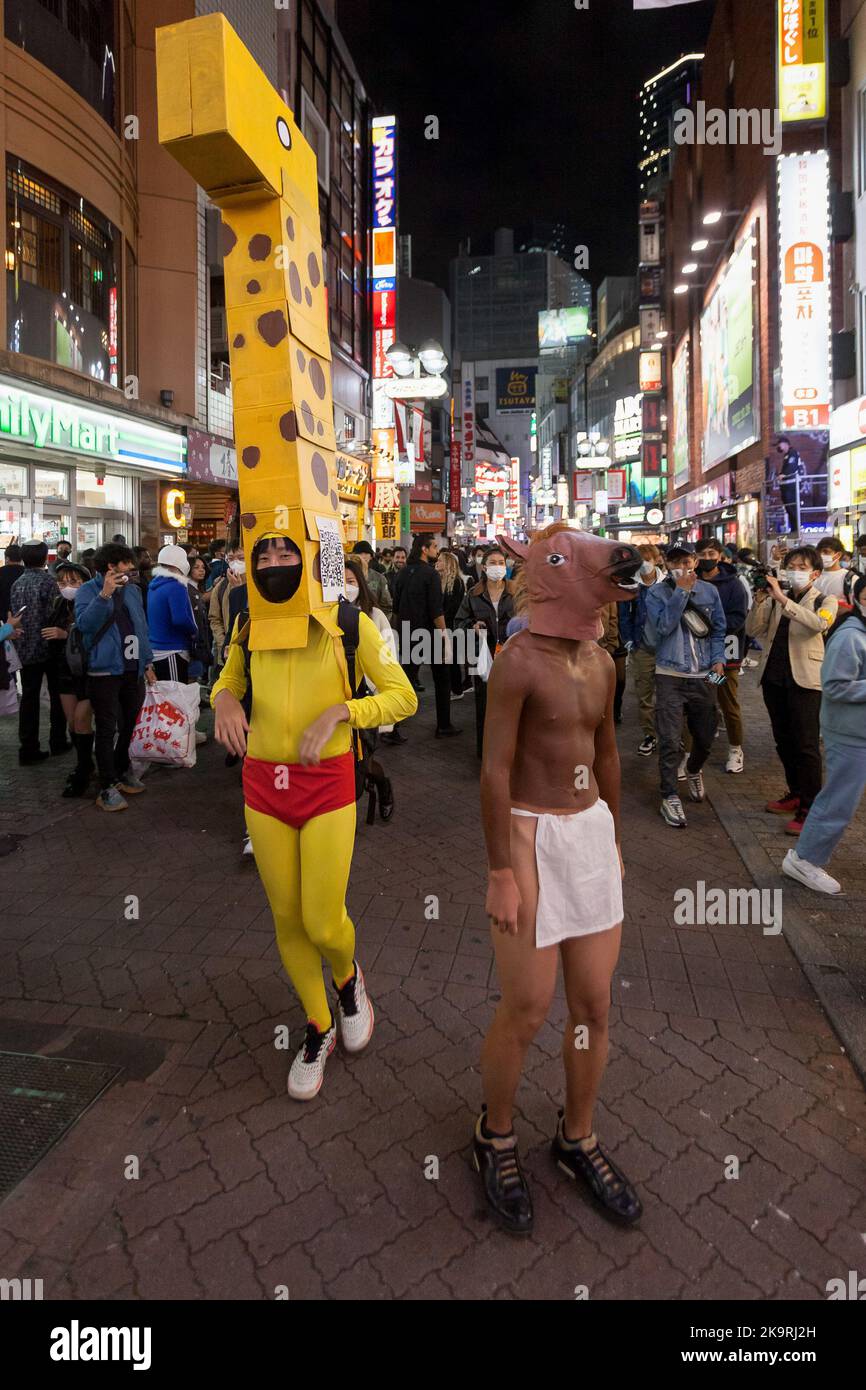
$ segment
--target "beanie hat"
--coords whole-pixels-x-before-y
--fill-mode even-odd
[[[180,546],[170,544],[162,547],[157,557],[157,564],[161,566],[167,566],[179,570],[183,576],[189,576],[190,565],[187,555]]]

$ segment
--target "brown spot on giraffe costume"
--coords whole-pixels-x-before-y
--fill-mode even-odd
[[[252,650],[275,650],[305,646],[310,617],[321,617],[329,610],[312,564],[319,551],[319,518],[340,523],[336,489],[335,443],[325,289],[322,278],[316,159],[290,112],[223,15],[214,14],[156,30],[159,140],[220,208],[225,223],[222,236],[237,453],[242,462],[239,484],[248,570],[253,546],[261,536],[277,531],[293,539],[304,559],[303,579],[297,593],[284,604],[271,604],[249,585]]]

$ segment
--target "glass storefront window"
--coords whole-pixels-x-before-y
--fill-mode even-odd
[[[104,0],[27,0],[5,0],[5,35],[8,40],[25,50],[69,85],[113,127],[115,123],[116,58],[115,53],[115,5]]]
[[[119,378],[119,344],[117,248],[121,245],[118,231],[94,207],[10,154],[7,159],[6,177],[7,344],[7,348],[70,368],[116,386]]]
[[[52,549],[62,540],[70,540],[71,519],[68,515],[50,516],[42,516],[37,509],[34,513],[31,531],[32,538],[44,540]]]
[[[64,471],[58,470],[36,469],[35,474],[34,497],[38,499],[52,499],[60,501],[69,501],[69,481],[68,474]]]
[[[76,500],[78,508],[107,508],[117,511],[127,511],[132,509],[127,504],[128,480],[111,474],[105,474],[103,483],[99,483],[95,472],[80,469],[76,470]]]
[[[0,503],[0,535],[3,539],[0,543],[4,547],[13,539],[17,540],[22,537],[21,503],[16,499],[4,498]]]
[[[18,496],[26,496],[28,491],[27,482],[27,467],[0,463],[0,495]]]

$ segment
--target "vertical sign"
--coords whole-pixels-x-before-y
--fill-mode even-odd
[[[777,103],[783,125],[824,121],[827,117],[827,35],[825,11],[825,0],[777,0]]]
[[[826,150],[801,155],[781,156],[778,161],[780,288],[781,396],[783,429],[829,429],[832,400],[829,262],[829,164]]]
[[[461,481],[461,442],[453,438],[450,447],[449,499],[450,511],[455,512],[462,510]]]
[[[505,514],[506,518],[514,520],[518,519],[520,515],[520,457],[510,457],[510,475]]]
[[[392,116],[376,116],[371,124],[373,225],[371,231],[371,320],[373,328],[372,433],[374,449],[373,479],[388,480],[394,477],[395,423],[393,402],[385,395],[385,382],[395,374],[386,353],[396,338],[397,209],[396,117]]]
[[[475,468],[475,397],[474,364],[465,362],[462,367],[461,386],[462,432],[462,445],[463,461],[469,478],[474,478]]]

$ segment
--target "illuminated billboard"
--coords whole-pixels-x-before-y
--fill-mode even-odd
[[[579,343],[589,335],[589,308],[579,306],[573,306],[562,309],[539,311],[539,348],[544,349],[555,349]]]
[[[731,258],[701,317],[702,420],[704,449],[703,466],[704,471],[755,442],[759,436],[757,374],[757,339],[754,308],[754,233],[751,229]]]
[[[394,478],[395,427],[393,402],[385,393],[385,382],[395,375],[386,353],[396,338],[397,197],[396,117],[392,116],[375,116],[371,123],[372,177],[372,217],[371,240],[372,253],[370,299],[373,334],[372,424],[374,448],[372,476],[376,480],[385,481]]]
[[[785,156],[778,158],[781,380],[782,427],[787,430],[829,428],[832,403],[830,272],[829,156],[825,149],[806,154]]]
[[[824,0],[777,0],[777,105],[783,125],[824,121],[827,117],[827,32]]]
[[[689,338],[685,334],[674,356],[672,367],[672,417],[670,434],[673,469],[673,488],[678,489],[688,481],[690,468],[689,450]]]

